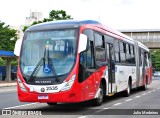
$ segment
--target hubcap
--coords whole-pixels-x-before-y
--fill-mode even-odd
[[[145,88],[147,88],[147,81],[145,84]]]
[[[102,102],[103,100],[103,92],[101,88],[100,89],[100,90],[98,98],[99,102]]]
[[[130,85],[128,83],[128,88],[127,89],[129,95],[130,92]]]

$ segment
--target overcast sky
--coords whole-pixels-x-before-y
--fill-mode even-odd
[[[48,15],[51,10],[64,10],[75,19],[93,19],[101,22],[106,25],[115,29],[160,29],[160,0],[0,0],[0,20],[4,22],[9,25],[21,25],[25,23],[25,17],[29,16],[30,9],[32,11],[39,11],[43,13],[43,17],[49,18],[48,17]]]

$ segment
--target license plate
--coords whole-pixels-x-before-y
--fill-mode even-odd
[[[48,99],[48,95],[40,95],[39,94],[38,99]]]

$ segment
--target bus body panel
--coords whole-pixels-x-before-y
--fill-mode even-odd
[[[135,75],[136,71],[136,67],[132,65],[130,66],[120,65],[116,65],[117,70],[115,74],[116,78],[117,92],[120,92],[126,89],[128,85],[128,80],[130,76],[132,79],[132,88],[135,88],[136,78],[136,73]]]
[[[79,68],[80,70],[79,64],[80,66],[80,54],[78,54],[78,50],[77,50],[76,55],[76,62],[72,70],[66,78],[65,81],[69,81],[71,77],[75,74],[76,76],[75,83],[74,81],[73,85],[70,90],[64,91],[59,91],[51,93],[35,92],[36,91],[30,92],[31,86],[26,84],[26,83],[23,77],[19,65],[18,67],[18,71],[17,75],[24,85],[27,91],[27,92],[22,91],[17,81],[18,87],[17,85],[18,93],[18,97],[21,102],[80,102],[95,99],[99,88],[103,78],[104,79],[105,79],[106,84],[102,86],[106,86],[106,95],[110,94],[109,93],[110,85],[109,78],[110,74],[108,71],[108,65],[102,66],[97,68],[97,66],[95,72],[90,74],[83,82],[78,82]],[[145,71],[141,68],[143,67],[138,64],[140,64],[139,59],[139,46],[147,52],[149,51],[142,45],[138,45],[137,41],[135,41],[129,38],[128,37],[115,32],[114,31],[107,28],[103,28],[100,24],[84,24],[79,27],[79,31],[78,36],[86,29],[90,29],[94,31],[102,33],[102,34],[110,36],[120,41],[123,41],[128,43],[129,44],[134,45],[135,55],[135,65],[115,64],[115,82],[112,87],[113,91],[112,92],[114,93],[123,91],[127,89],[129,78],[131,78],[132,82],[132,88],[136,88],[142,86],[143,86],[146,81],[146,76],[148,80],[148,84],[150,84],[152,80],[152,69],[151,65],[147,67],[145,67]],[[43,87],[47,87],[49,85],[43,85]],[[41,100],[41,97],[38,96],[43,96]],[[77,42],[79,42],[79,37]],[[77,49],[78,49],[78,43],[77,45]],[[94,57],[95,59],[95,54]],[[20,65],[20,61],[19,64]]]

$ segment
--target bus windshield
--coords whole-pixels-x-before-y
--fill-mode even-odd
[[[33,76],[37,78],[40,77],[53,77],[62,75],[66,74],[70,72],[75,63],[76,53],[77,42],[78,30],[76,29],[66,29],[64,30],[56,30],[38,31],[34,31],[26,32],[24,37],[24,41],[23,41],[21,54],[20,63],[21,70],[23,75],[29,77]]]

